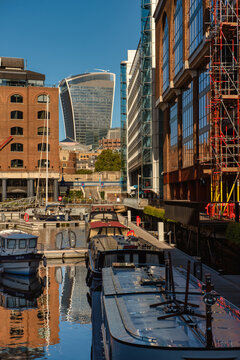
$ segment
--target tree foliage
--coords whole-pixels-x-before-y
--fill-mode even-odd
[[[95,164],[95,171],[120,171],[121,167],[121,158],[119,154],[120,153],[112,152],[114,151],[107,149],[109,150],[103,150],[101,154],[99,155],[97,160]]]

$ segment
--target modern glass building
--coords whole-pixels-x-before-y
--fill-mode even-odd
[[[114,100],[115,84],[115,74],[103,71],[105,72],[88,73],[76,75],[62,80],[59,85],[61,102],[64,119],[65,131],[67,137],[85,145],[93,145],[93,148],[97,148],[99,139],[105,137],[112,124],[112,117]]]
[[[122,192],[126,192],[127,190],[127,156],[126,152],[127,142],[126,124],[127,118],[127,61],[122,61],[120,67],[120,86],[121,108],[121,182]]]

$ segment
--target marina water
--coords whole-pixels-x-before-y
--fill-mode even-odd
[[[87,360],[91,358],[92,327],[91,322],[91,309],[87,300],[88,289],[85,282],[86,274],[85,263],[83,259],[70,259],[64,264],[54,261],[48,261],[46,267],[39,268],[39,278],[31,278],[30,283],[23,277],[3,277],[0,286],[0,310],[1,314],[0,331],[0,359],[11,359],[78,359]],[[54,248],[56,234],[63,229],[48,228],[40,231],[39,241],[48,249]],[[77,246],[85,246],[85,228],[71,228],[77,235]],[[38,291],[33,290],[38,286]],[[33,293],[37,294],[36,298]]]

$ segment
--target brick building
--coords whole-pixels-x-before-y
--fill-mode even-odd
[[[210,144],[210,113],[209,107],[210,101],[209,52],[209,33],[205,24],[208,19],[209,11],[205,0],[159,0],[154,14],[156,25],[156,106],[159,110],[159,118],[163,120],[163,166],[164,200],[210,201],[210,174],[204,171],[204,167],[209,164],[211,155]]]
[[[44,87],[45,75],[30,71],[24,69],[24,59],[6,58],[0,57],[0,121],[1,125],[0,142],[0,179],[1,183],[0,190],[1,199],[35,196],[39,181],[40,187],[45,187],[47,173],[46,168],[48,159],[49,198],[56,200],[58,195],[59,163],[59,132],[58,89],[53,87]],[[41,190],[43,194],[45,190]]]

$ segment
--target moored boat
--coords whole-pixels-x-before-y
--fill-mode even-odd
[[[4,230],[0,232],[0,265],[4,272],[13,274],[26,275],[34,274],[37,270],[40,262],[42,258],[41,254],[37,253],[37,243],[38,237],[18,230]]]
[[[89,242],[86,263],[88,269],[86,281],[89,287],[94,280],[93,289],[101,283],[102,269],[106,267],[111,267],[114,262],[123,263],[127,263],[131,262],[138,266],[143,266],[147,265],[162,264],[164,263],[164,252],[155,246],[150,244],[146,241],[144,239],[132,236],[114,235],[113,236],[97,235],[92,238]]]
[[[89,225],[89,229],[87,238],[87,242],[89,242],[91,238],[92,238],[97,235],[113,236],[114,235],[122,235],[126,236],[130,229],[118,221],[114,221],[108,220],[110,221],[100,221],[90,222]]]
[[[190,275],[190,261],[187,271],[172,268],[169,261],[165,266],[155,266],[137,267],[132,264],[115,264],[110,268],[103,268],[103,281],[101,302],[102,316],[100,325],[105,359],[120,360],[124,359],[153,360],[161,359],[174,360],[207,359],[240,360],[240,310],[225,299],[214,292],[210,277],[206,276],[205,285]],[[96,354],[92,359],[98,359]]]

